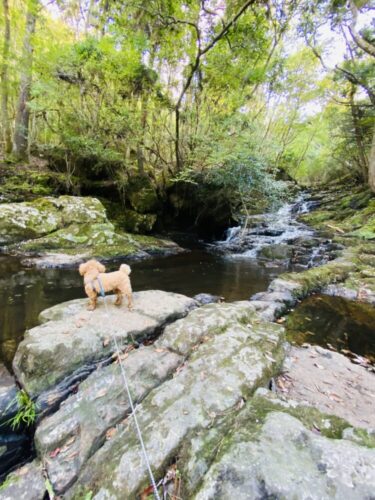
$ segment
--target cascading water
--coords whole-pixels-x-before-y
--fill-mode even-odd
[[[307,194],[302,194],[293,203],[285,203],[276,212],[253,215],[247,220],[246,229],[239,226],[231,227],[226,231],[224,240],[216,242],[211,246],[216,250],[232,258],[249,258],[258,259],[266,258],[274,260],[288,260],[309,267],[328,259],[326,255],[327,244],[331,244],[327,240],[323,241],[317,238],[313,230],[297,220],[297,216],[308,212],[316,206],[317,202],[306,199]]]

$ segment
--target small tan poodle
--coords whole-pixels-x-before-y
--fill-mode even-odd
[[[112,291],[117,294],[116,305],[121,305],[124,294],[127,298],[129,311],[132,309],[132,290],[129,276],[131,272],[131,268],[125,264],[121,264],[118,271],[107,273],[104,265],[94,259],[92,259],[84,263],[79,266],[79,272],[81,276],[84,276],[84,283],[85,291],[89,299],[88,311],[96,309],[97,297],[102,291],[105,292]]]

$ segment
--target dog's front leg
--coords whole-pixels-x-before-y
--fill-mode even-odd
[[[95,292],[91,292],[89,295],[89,303],[87,309],[87,310],[91,311],[95,310],[97,303],[97,295]]]

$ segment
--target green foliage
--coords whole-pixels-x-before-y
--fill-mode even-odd
[[[246,211],[269,206],[282,196],[283,185],[274,181],[275,173],[282,170],[303,184],[323,183],[346,174],[365,180],[374,119],[369,97],[375,79],[374,66],[367,54],[342,35],[353,19],[344,1],[256,2],[231,23],[243,4],[233,0],[208,6],[199,1],[99,2],[79,2],[69,0],[58,3],[52,14],[49,5],[40,8],[36,33],[33,39],[33,81],[28,105],[30,116],[30,151],[46,155],[53,165],[65,174],[67,189],[76,189],[87,180],[113,180],[124,197],[132,179],[138,175],[151,179],[155,190],[163,196],[171,182],[182,180],[189,183],[206,182],[233,199],[233,205]],[[9,110],[15,110],[23,64],[21,59],[25,20],[24,10],[19,2],[10,2],[11,38],[9,74]],[[340,70],[322,72],[321,62],[316,55],[325,61],[325,46],[319,37],[322,24],[347,45],[348,52]],[[357,131],[353,134],[353,109],[358,113]],[[362,32],[366,40],[372,41],[371,26]],[[0,39],[4,33],[4,22],[0,15]],[[232,26],[223,34],[223,26],[227,23]]]
[[[9,422],[13,430],[18,430],[22,426],[30,427],[35,422],[37,414],[37,406],[30,397],[24,390],[20,390],[17,394],[15,399],[17,404],[18,410],[16,414]]]

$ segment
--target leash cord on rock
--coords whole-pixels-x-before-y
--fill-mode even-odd
[[[161,500],[159,495],[154,477],[141,432],[135,410],[128,383],[126,372],[121,359],[121,352],[118,345],[117,340],[114,334],[110,328],[110,333],[116,350],[120,368],[121,372],[128,398],[131,409],[131,414],[133,417],[137,432],[139,441],[141,445],[142,450],[145,463],[148,470],[149,477],[151,482],[154,493],[154,495],[157,500]],[[109,320],[109,315],[107,303],[107,298],[104,293],[104,291],[101,286],[101,294],[104,300],[106,315]]]

